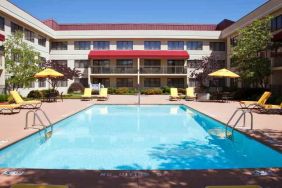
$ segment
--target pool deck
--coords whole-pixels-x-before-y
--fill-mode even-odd
[[[224,185],[259,184],[264,187],[281,188],[282,182],[282,169],[263,169],[271,172],[271,175],[263,176],[253,175],[254,169],[222,170],[208,170],[166,171],[108,171],[66,170],[31,170],[24,169],[24,174],[20,176],[9,176],[1,175],[3,171],[8,169],[0,169],[0,187],[10,187],[12,184],[21,182],[55,184],[67,184],[71,187],[192,187],[203,187],[207,185]],[[108,101],[96,101],[64,100],[64,102],[50,103],[43,103],[42,109],[46,112],[53,123],[61,120],[92,105],[99,104],[137,104],[137,96],[111,95]],[[170,102],[167,95],[159,95],[155,96],[141,96],[141,104],[184,104],[210,116],[222,122],[226,123],[232,114],[239,106],[238,102],[221,103],[217,102],[198,102],[181,100]],[[254,117],[254,131],[251,131],[239,125],[238,129],[259,140],[281,151],[282,151],[282,115],[274,115],[253,113]],[[24,129],[25,125],[25,117],[27,110],[22,109],[20,113],[11,115],[0,115],[0,149],[19,140],[37,131],[37,129]],[[247,117],[246,127],[249,126],[250,121]]]

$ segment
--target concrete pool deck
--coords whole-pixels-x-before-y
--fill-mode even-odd
[[[252,175],[253,169],[223,170],[189,171],[119,171],[118,174],[114,170],[114,176],[112,171],[91,171],[81,170],[77,171],[73,170],[24,170],[25,174],[21,176],[7,176],[1,175],[5,169],[0,169],[0,187],[8,187],[12,184],[22,182],[37,183],[60,184],[68,184],[72,187],[112,187],[111,184],[115,187],[203,187],[206,185],[228,185],[233,184],[237,185],[244,184],[259,184],[268,187],[280,187],[282,184],[282,169],[266,169],[272,172],[270,176],[257,176]],[[52,122],[56,122],[92,105],[99,104],[137,104],[137,96],[111,95],[108,101],[96,101],[64,100],[64,102],[50,103],[43,103],[42,108],[48,115]],[[238,102],[221,103],[215,102],[198,102],[181,100],[170,102],[167,95],[159,95],[155,96],[141,96],[141,104],[184,104],[212,117],[222,122],[226,123],[232,114],[239,106]],[[250,131],[239,126],[237,127],[244,132],[282,151],[282,115],[273,115],[252,113],[254,114],[254,131]],[[24,130],[26,110],[21,110],[21,113],[10,115],[0,115],[0,149],[37,131],[36,129],[32,129]],[[138,176],[141,172],[146,172],[146,175]],[[248,126],[249,120],[248,118],[245,126]]]

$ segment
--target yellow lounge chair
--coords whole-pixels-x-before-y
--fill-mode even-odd
[[[235,186],[207,186],[204,188],[263,188],[261,186],[257,185],[239,185]]]
[[[0,114],[8,114],[19,113],[20,111],[20,109],[21,105],[17,104],[0,104]]]
[[[92,96],[92,89],[90,88],[85,88],[84,90],[84,94],[81,96],[82,100],[91,100]]]
[[[261,105],[259,109],[259,112],[264,113],[282,113],[282,101],[280,105],[276,105],[270,104]]]
[[[15,103],[21,105],[21,107],[25,107],[40,108],[42,104],[42,102],[37,100],[24,101],[17,91],[10,91],[11,96],[12,96],[15,101]]]
[[[178,94],[178,89],[176,88],[170,88],[170,93],[169,100],[171,101],[175,101],[180,99],[179,95]]]
[[[99,95],[97,99],[99,101],[104,101],[108,99],[108,88],[101,88],[99,92]]]
[[[46,185],[30,184],[15,184],[14,186],[13,184],[11,188],[68,188],[68,186],[66,185]]]
[[[195,88],[196,87],[189,87],[187,88],[186,89],[186,97],[185,95],[186,100],[188,100],[193,99],[191,100],[196,99]]]
[[[263,106],[269,98],[271,94],[271,92],[264,92],[263,94],[258,101],[240,101],[239,103],[242,108],[252,108],[256,107]]]

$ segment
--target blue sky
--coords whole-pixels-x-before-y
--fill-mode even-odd
[[[225,18],[233,20],[237,20],[254,9],[267,1],[268,0],[10,0],[15,4],[39,19],[43,20],[45,19],[52,18],[56,20],[60,23],[87,23],[91,22],[100,23],[217,23]]]

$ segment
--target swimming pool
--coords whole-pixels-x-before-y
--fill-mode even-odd
[[[22,168],[58,169],[133,170],[144,170],[157,169],[162,170],[195,169],[216,169],[239,168],[282,167],[282,154],[250,138],[245,135],[235,131],[233,140],[225,139],[225,126],[222,124],[198,112],[183,105],[143,105],[139,106],[131,105],[96,105],[55,124],[52,138],[45,141],[42,132],[33,135],[0,151],[0,167]]]

